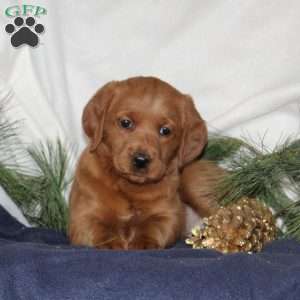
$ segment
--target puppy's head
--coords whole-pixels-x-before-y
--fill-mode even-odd
[[[90,151],[94,151],[102,144],[106,146],[111,154],[111,162],[114,170],[121,176],[134,183],[143,183],[159,181],[164,176],[172,162],[177,162],[177,167],[182,168],[200,154],[207,141],[207,132],[205,124],[196,110],[190,97],[182,94],[167,83],[152,77],[137,77],[122,81],[109,83],[100,89],[85,107],[82,120],[85,132],[90,139]]]

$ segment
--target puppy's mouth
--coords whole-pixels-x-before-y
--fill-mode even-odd
[[[120,174],[122,177],[132,183],[143,184],[149,182],[153,181],[152,180],[144,175],[135,174],[127,173],[124,172]]]
[[[165,173],[165,169],[163,166],[154,172],[155,171],[145,170],[139,171],[125,168],[121,167],[116,161],[114,164],[114,168],[116,172],[119,176],[132,183],[139,184],[155,183],[160,181],[163,177]]]
[[[155,183],[160,181],[162,178],[164,174],[159,174],[159,176],[151,176],[144,174],[135,173],[127,172],[119,170],[116,170],[121,177],[128,181],[132,183],[139,184]]]

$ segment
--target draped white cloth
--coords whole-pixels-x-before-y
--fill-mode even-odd
[[[62,0],[45,0],[17,1],[1,0],[0,9],[0,98],[10,97],[11,104],[10,116],[23,120],[22,139],[29,143],[59,136],[65,141],[78,145],[79,153],[86,143],[81,127],[81,115],[83,107],[94,92],[107,81],[116,80],[138,75],[151,75],[162,78],[193,97],[197,107],[208,124],[209,130],[236,136],[251,136],[254,140],[266,133],[265,143],[271,147],[284,137],[297,134],[299,130],[300,72],[300,0],[192,0],[154,1],[124,0],[112,1],[94,0],[84,1]],[[28,4],[45,8],[48,14],[35,17],[36,22],[45,25],[45,32],[39,35],[40,44],[34,48],[24,45],[18,48],[12,47],[9,34],[4,30],[6,24],[13,23],[14,18],[5,15],[5,9],[16,4]],[[0,203],[8,207],[6,203],[1,197]],[[74,152],[73,157],[77,158],[78,154]],[[17,210],[9,207],[11,211]]]

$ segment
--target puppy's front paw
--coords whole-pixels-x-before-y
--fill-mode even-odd
[[[121,250],[127,249],[126,248],[126,246],[122,240],[117,238],[113,238],[103,241],[98,241],[95,245],[96,248],[101,249]]]
[[[128,248],[134,250],[138,250],[155,249],[160,249],[164,248],[162,246],[158,244],[158,242],[153,239],[149,238],[142,238],[142,237],[136,239],[130,243]]]

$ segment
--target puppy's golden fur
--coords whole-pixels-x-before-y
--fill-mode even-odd
[[[195,108],[191,97],[184,95],[167,83],[152,77],[136,77],[121,81],[108,83],[98,91],[85,107],[82,120],[84,130],[90,141],[89,146],[83,151],[78,164],[70,198],[69,238],[74,245],[83,245],[111,249],[153,249],[164,248],[174,243],[184,233],[185,223],[185,203],[189,204],[202,216],[212,213],[216,206],[215,197],[211,191],[214,184],[214,174],[220,170],[208,163],[204,162],[192,163],[201,152],[207,141],[207,130],[204,122]]]

